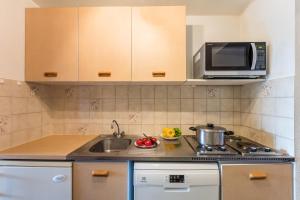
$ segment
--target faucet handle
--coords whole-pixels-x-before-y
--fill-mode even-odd
[[[118,137],[119,134],[117,132],[113,132],[113,136]]]
[[[125,132],[123,131],[120,133],[121,137],[125,136]]]

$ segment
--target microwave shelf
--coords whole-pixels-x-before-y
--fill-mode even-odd
[[[267,80],[265,79],[187,79],[184,84],[185,85],[195,86],[198,85],[221,85],[245,85],[258,82],[263,82]]]

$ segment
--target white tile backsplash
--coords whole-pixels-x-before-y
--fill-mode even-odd
[[[154,90],[154,86],[142,86],[141,91],[141,98],[146,99],[154,98],[154,93],[155,95]]]
[[[194,94],[193,95],[194,91],[193,93],[193,88],[189,86],[181,86],[181,97],[182,99],[189,98],[187,99],[192,99]]]
[[[220,125],[236,131],[237,133],[267,144],[272,144],[289,152],[293,150],[290,146],[294,135],[293,129],[294,107],[293,99],[294,92],[289,84],[293,84],[293,78],[268,81],[264,83],[257,83],[244,86],[197,86],[159,85],[155,86],[147,85],[117,85],[85,86],[65,86],[61,85],[45,86],[21,84],[21,86],[8,87],[0,83],[0,88],[4,88],[0,92],[0,148],[23,142],[43,135],[54,134],[111,134],[110,124],[114,118],[121,124],[121,128],[130,134],[138,134],[145,133],[159,135],[163,127],[180,127],[185,134],[193,133],[187,128],[196,125],[204,124],[208,122]],[[10,144],[6,145],[1,140],[6,141],[10,132]]]
[[[221,108],[221,111],[225,111],[229,112],[230,111],[234,111],[234,100],[232,99],[221,99],[221,106],[220,104]]]
[[[234,96],[234,87],[228,86],[222,86],[224,87],[220,87],[220,98],[233,98]]]
[[[155,98],[158,99],[166,99],[168,94],[168,90],[167,86],[155,86]]]
[[[207,111],[209,112],[220,111],[220,105],[221,107],[220,103],[220,99],[207,99]]]
[[[129,94],[128,90],[128,86],[116,86],[116,98],[119,99],[128,99],[128,92]]]
[[[181,90],[180,86],[168,86],[168,91],[167,95],[168,93],[167,98],[169,99],[180,98],[181,94]]]
[[[262,83],[258,83],[247,85],[241,87],[241,100],[240,104],[241,112],[241,127],[246,127],[251,131],[245,134],[255,140],[260,135],[265,136],[258,139],[259,141],[266,144],[273,144],[275,148],[281,149],[293,155],[294,153],[293,145],[294,131],[294,81],[294,77],[290,77],[288,78],[276,79]],[[270,142],[271,140],[271,136],[275,142],[275,143]],[[248,129],[242,128],[242,132]]]

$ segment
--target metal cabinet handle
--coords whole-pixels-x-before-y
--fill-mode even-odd
[[[65,181],[67,177],[64,175],[57,175],[53,177],[52,180],[54,183],[61,183]]]
[[[166,76],[166,72],[152,72],[152,76],[155,77],[165,77]]]
[[[48,78],[53,77],[57,77],[58,75],[58,73],[56,72],[45,72],[44,75],[46,77],[50,77]]]
[[[92,172],[92,176],[99,177],[107,177],[109,175],[109,171],[107,170],[93,170]]]
[[[249,173],[249,179],[252,180],[262,180],[267,178],[267,174],[263,172],[253,172]]]
[[[98,77],[111,77],[111,72],[99,72],[98,75]]]

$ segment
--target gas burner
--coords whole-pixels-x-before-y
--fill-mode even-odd
[[[185,138],[197,154],[198,156],[207,155],[236,155],[239,153],[227,145],[222,146],[218,146],[202,145],[202,146],[198,144],[196,137],[197,136],[185,136]]]
[[[236,141],[236,140],[240,141],[243,139],[239,136],[232,135],[228,136],[225,136],[225,139],[228,140],[232,141]]]
[[[230,146],[241,153],[242,155],[247,156],[251,155],[256,156],[264,156],[268,155],[273,156],[282,156],[283,154],[273,149],[260,144],[243,137],[239,136],[240,140],[232,140],[226,141],[226,144]]]

